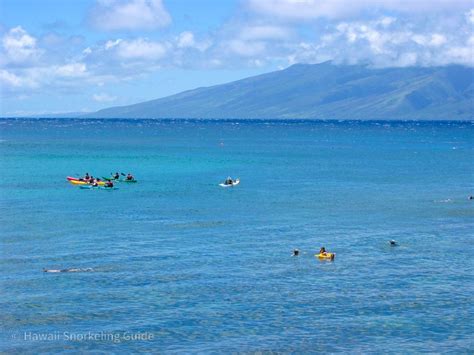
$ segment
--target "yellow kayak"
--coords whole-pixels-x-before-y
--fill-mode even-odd
[[[70,183],[74,185],[90,185],[89,183],[85,181],[73,180],[69,180]],[[99,186],[104,186],[106,182],[100,181],[98,183]]]
[[[315,257],[319,258],[321,260],[334,260],[335,256],[335,253],[332,253],[327,252],[323,253],[315,254]]]

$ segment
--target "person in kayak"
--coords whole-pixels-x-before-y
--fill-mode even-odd
[[[394,240],[390,240],[389,242],[390,246],[398,246],[398,243]]]
[[[319,254],[326,255],[327,253],[325,247],[321,247],[319,253]]]
[[[104,186],[110,188],[114,187],[114,185],[112,181],[106,181]]]
[[[87,173],[86,173],[83,179],[86,181],[88,181],[90,178],[89,174]]]
[[[298,250],[300,249],[294,249],[293,252],[292,256],[294,257],[299,256],[300,251]]]
[[[120,176],[118,172],[117,172],[113,175],[113,179],[118,180],[119,180]]]
[[[126,180],[129,181],[134,180],[134,178],[129,172],[126,177]]]
[[[229,176],[228,176],[224,183],[226,185],[232,185],[233,183],[233,181],[231,177]]]

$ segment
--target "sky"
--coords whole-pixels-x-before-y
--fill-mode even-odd
[[[70,112],[89,112],[112,106],[126,105],[166,96],[198,87],[214,85],[285,68],[296,63],[318,63],[331,60],[339,64],[361,64],[373,67],[439,66],[456,64],[474,67],[474,0],[0,0],[0,116],[35,115]]]

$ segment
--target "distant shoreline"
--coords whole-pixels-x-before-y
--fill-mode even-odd
[[[131,121],[138,122],[144,122],[151,121],[155,122],[174,123],[186,122],[193,123],[214,123],[218,122],[231,123],[313,123],[467,123],[474,124],[474,118],[470,119],[449,119],[431,120],[421,119],[423,120],[409,119],[404,120],[396,119],[329,119],[307,118],[303,119],[299,118],[291,119],[252,118],[217,118],[213,119],[207,118],[99,118],[63,117],[0,117],[0,120],[46,121],[64,120],[73,121],[96,121],[119,122],[127,122]]]

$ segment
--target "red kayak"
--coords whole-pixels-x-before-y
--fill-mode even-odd
[[[83,178],[79,178],[68,176],[67,179],[69,181],[81,181],[85,180]]]
[[[67,178],[68,181],[86,181],[85,179],[81,177],[82,178],[78,178],[69,176]],[[99,181],[102,179],[96,179]]]

